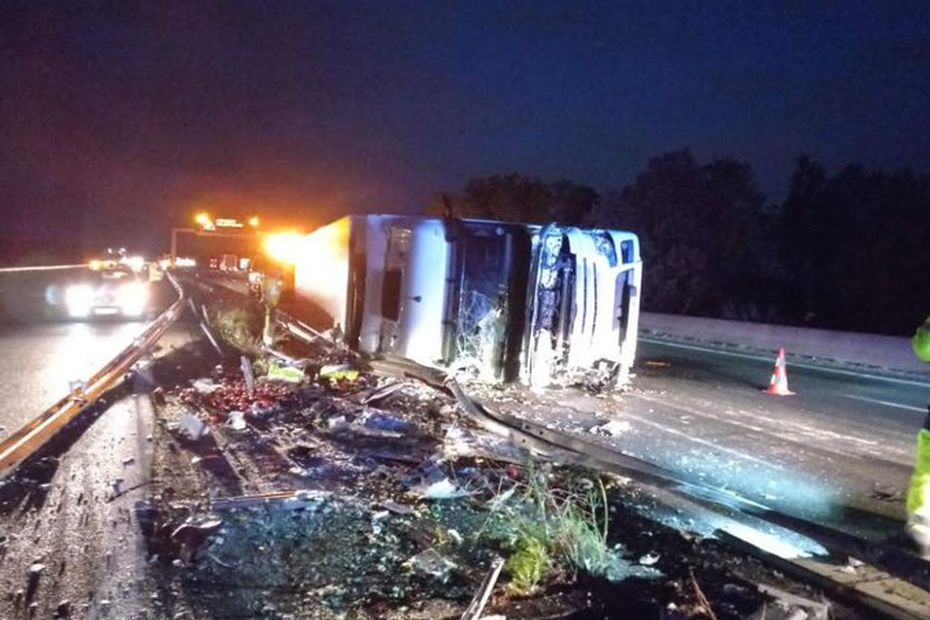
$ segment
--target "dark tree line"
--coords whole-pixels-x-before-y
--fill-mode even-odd
[[[458,217],[524,222],[558,222],[565,225],[581,226],[588,221],[599,201],[599,193],[592,188],[563,179],[549,183],[533,177],[513,173],[505,175],[497,175],[469,180],[460,196],[444,193],[437,196],[428,210],[432,215],[443,215],[449,208]]]
[[[639,234],[645,262],[643,308],[654,311],[906,335],[930,312],[930,178],[907,170],[887,172],[850,165],[832,175],[805,155],[798,159],[785,200],[779,204],[769,204],[757,189],[750,165],[727,157],[701,164],[687,149],[658,155],[626,188],[601,192],[567,180],[548,182],[529,176],[513,174],[471,179],[459,195],[439,194],[429,211],[437,215],[451,210],[456,216],[627,229]]]

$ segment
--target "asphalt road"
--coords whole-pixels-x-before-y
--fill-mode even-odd
[[[5,437],[68,393],[70,382],[86,379],[131,342],[145,327],[147,320],[133,321],[104,317],[90,321],[76,322],[63,320],[62,299],[64,289],[88,271],[81,268],[0,273],[0,391],[0,438]],[[151,310],[155,315],[174,298],[174,291],[164,282],[151,285]]]
[[[0,618],[96,617],[107,618],[150,618],[153,603],[148,578],[148,555],[137,515],[137,503],[148,495],[151,472],[153,417],[149,394],[152,384],[147,364],[132,379],[119,387],[96,414],[83,416],[84,421],[61,436],[61,444],[50,448],[54,458],[26,468],[19,479],[0,482],[0,546],[4,558],[0,577]],[[87,376],[125,346],[143,329],[146,323],[41,323],[0,325],[0,394],[5,405],[0,414],[7,434],[67,392],[69,379]],[[189,328],[178,324],[160,342],[160,354],[167,354],[198,335]],[[44,566],[37,579],[28,576],[35,565]]]
[[[772,359],[673,343],[641,341],[632,388],[621,394],[591,394],[558,388],[507,400],[508,391],[491,390],[481,396],[491,401],[494,391],[506,396],[492,405],[556,425],[668,469],[684,480],[701,481],[783,512],[877,538],[893,536],[900,531],[916,433],[924,418],[930,383],[861,374],[850,368],[830,369],[788,364],[788,375],[795,396],[776,397],[761,393],[772,372]],[[152,603],[148,559],[135,510],[137,501],[146,496],[151,470],[152,413],[145,376],[140,376],[61,453],[49,475],[18,486],[0,486],[0,532],[5,551],[0,590],[13,595],[0,599],[0,617],[51,617],[65,600],[77,617],[139,617]],[[143,327],[144,323],[37,323],[0,324],[0,394],[6,406],[0,413],[4,436],[62,396],[71,380],[87,376],[129,342]],[[165,352],[199,334],[180,324],[162,342]],[[27,575],[35,562],[46,566],[35,584]],[[614,432],[590,432],[608,422],[614,422]],[[661,518],[689,520],[673,511]],[[691,530],[695,524],[675,523]]]
[[[630,394],[631,415],[637,415],[643,425],[659,425],[666,435],[675,436],[690,448],[686,451],[674,450],[679,443],[658,438],[641,449],[663,455],[660,460],[791,513],[841,524],[864,523],[871,515],[903,520],[905,491],[913,464],[916,435],[923,422],[930,393],[930,384],[864,374],[851,369],[821,369],[788,363],[788,379],[795,396],[772,396],[760,392],[771,376],[773,360],[647,341],[641,344],[639,389]]]
[[[0,401],[5,405],[0,411],[0,439],[10,434],[68,393],[70,382],[86,379],[124,348],[144,329],[146,322],[57,322],[26,323],[0,324]]]
[[[161,617],[151,611],[158,601],[154,600],[149,571],[149,557],[138,515],[139,502],[147,497],[150,490],[153,448],[153,410],[149,395],[152,383],[149,364],[143,364],[139,372],[112,393],[106,405],[63,436],[60,444],[49,449],[54,457],[26,467],[18,478],[0,483],[0,535],[3,551],[3,568],[0,572],[0,590],[8,594],[0,599],[0,618],[136,618]],[[197,333],[183,326],[175,326],[162,341],[162,355],[189,341]],[[115,332],[103,338],[107,346],[119,340]],[[29,576],[36,565],[43,567],[37,578]]]
[[[683,480],[701,482],[792,515],[878,539],[895,535],[901,530],[907,485],[913,464],[916,435],[923,422],[930,393],[930,383],[862,374],[851,368],[817,368],[788,362],[788,379],[794,396],[772,396],[761,392],[771,377],[774,359],[707,349],[692,345],[645,340],[640,343],[635,377],[628,392],[608,397],[555,390],[498,406],[516,413],[521,409],[532,418],[579,434],[670,470]],[[591,431],[611,419],[615,423],[614,434]]]

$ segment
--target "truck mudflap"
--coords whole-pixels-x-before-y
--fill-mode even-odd
[[[553,224],[543,228],[535,241],[527,295],[527,325],[523,374],[526,381],[532,386],[584,382],[625,384],[635,357],[642,265],[636,236],[630,233],[560,227]]]

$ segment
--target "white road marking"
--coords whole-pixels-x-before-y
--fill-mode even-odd
[[[714,450],[728,454],[738,459],[752,461],[764,465],[780,468],[778,465],[766,460],[757,458],[745,453],[677,430],[641,417],[634,414],[626,413],[625,416],[646,425],[651,426],[660,430],[686,439],[690,441],[707,447]]]
[[[853,371],[789,360],[789,367],[804,368],[824,372],[888,382],[923,387],[930,387],[930,381],[923,381],[886,376]],[[736,352],[693,345],[684,344],[646,337],[639,337],[640,341],[676,348],[717,354],[726,356],[772,362],[773,358],[753,354]]]
[[[927,413],[927,408],[908,405],[887,401],[865,397],[848,394],[842,394],[843,397],[861,401],[869,402],[895,408]]]
[[[631,397],[654,403],[669,408],[687,412],[699,417],[713,420],[725,424],[751,430],[792,443],[805,443],[805,439],[824,442],[833,452],[851,457],[861,457],[860,451],[837,450],[837,446],[857,443],[863,446],[861,450],[871,453],[880,442],[807,425],[800,422],[782,419],[770,420],[758,417],[758,412],[739,411],[749,418],[754,418],[760,422],[769,423],[776,428],[769,430],[747,424],[742,420],[727,419],[729,416],[721,417],[710,411],[703,411],[692,408],[682,403],[675,403],[641,394],[636,394]],[[664,430],[676,433],[663,425],[656,425]]]

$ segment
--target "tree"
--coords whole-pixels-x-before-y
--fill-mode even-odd
[[[759,261],[753,247],[763,216],[764,197],[756,189],[751,169],[747,164],[731,159],[720,159],[704,165],[698,163],[688,149],[663,154],[652,159],[643,173],[629,186],[608,196],[594,218],[596,224],[603,227],[628,229],[639,235],[646,264],[644,271],[644,303],[647,309],[678,313],[719,314],[727,308],[753,300],[751,282],[757,276]]]
[[[805,154],[798,158],[786,198],[782,206],[777,227],[780,258],[787,271],[786,278],[791,283],[789,287],[790,295],[787,304],[791,316],[801,323],[812,322],[816,316],[815,309],[821,306],[819,291],[824,289],[822,278],[816,266],[821,263],[829,252],[827,248],[832,244],[825,242],[832,233],[829,222],[833,217],[822,203],[826,184],[826,174],[823,168]]]
[[[930,268],[930,254],[925,250],[930,236],[930,183],[909,170],[890,172],[868,170],[858,165],[849,165],[830,178],[818,164],[805,157],[800,157],[781,212],[781,254],[789,275],[797,285],[799,317],[812,324],[828,328],[906,334],[930,311],[930,289],[925,284]]]
[[[556,222],[563,225],[580,225],[598,203],[598,195],[595,189],[564,179],[549,183],[534,177],[512,173],[505,175],[475,178],[468,181],[461,195],[455,196],[443,193],[437,196],[428,210],[430,215],[445,215],[447,204],[451,207],[454,215],[459,217],[535,223],[544,223]]]

